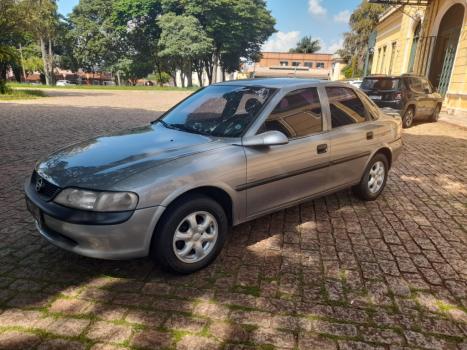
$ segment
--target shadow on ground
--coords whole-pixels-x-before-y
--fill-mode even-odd
[[[444,124],[439,124],[450,136],[441,136],[443,132],[421,124],[404,136],[405,151],[392,171],[384,194],[375,202],[364,203],[353,197],[350,191],[344,191],[267,216],[233,229],[222,253],[210,267],[190,276],[175,276],[163,272],[148,259],[125,261],[104,261],[81,257],[53,247],[38,235],[24,206],[21,187],[23,180],[29,176],[36,159],[63,145],[103,133],[140,125],[155,119],[155,113],[142,110],[60,108],[43,106],[12,106],[7,111],[0,109],[0,145],[2,150],[0,199],[5,203],[0,212],[0,348],[52,347],[51,339],[67,348],[107,343],[136,348],[225,349],[246,349],[268,345],[283,349],[342,348],[380,348],[395,345],[437,349],[444,348],[460,349],[467,334],[467,250],[465,200],[467,191],[465,169],[466,139],[454,133]]]

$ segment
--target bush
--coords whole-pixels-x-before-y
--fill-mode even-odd
[[[10,94],[12,93],[12,89],[9,87],[7,85],[5,80],[0,79],[0,94]]]

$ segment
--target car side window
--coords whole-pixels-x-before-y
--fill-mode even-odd
[[[367,120],[366,116],[367,112],[363,103],[353,90],[351,88],[343,87],[326,87],[331,113],[331,123],[333,128],[339,127],[347,125],[365,122]]]
[[[422,83],[423,91],[429,93],[427,94],[431,94],[433,91],[432,87],[428,80],[424,79],[423,78]]]
[[[410,89],[415,92],[418,93],[424,93],[423,89],[423,85],[421,79],[417,78],[410,78]]]
[[[258,133],[269,131],[279,131],[283,133],[290,139],[302,137],[321,132],[323,131],[321,106],[318,93],[317,88],[306,88],[293,91],[284,96],[259,130]]]

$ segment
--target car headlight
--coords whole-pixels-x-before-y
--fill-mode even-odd
[[[74,188],[66,188],[59,193],[53,201],[64,206],[85,210],[103,212],[113,212],[133,210],[135,209],[138,202],[138,197],[135,193],[127,192],[107,192],[93,191]]]

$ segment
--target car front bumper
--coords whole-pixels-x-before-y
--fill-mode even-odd
[[[165,208],[160,206],[138,209],[131,212],[125,220],[118,220],[109,225],[109,217],[102,215],[98,216],[95,222],[77,221],[82,211],[65,208],[66,210],[62,212],[56,210],[57,203],[43,201],[39,196],[35,195],[28,180],[25,185],[26,200],[29,211],[33,214],[37,228],[41,235],[53,244],[61,248],[87,257],[116,260],[143,257],[148,255],[152,236],[155,226]],[[70,215],[71,210],[79,215]],[[115,217],[110,216],[114,221]]]

